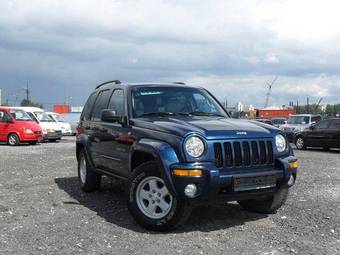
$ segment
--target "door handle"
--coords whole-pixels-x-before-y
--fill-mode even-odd
[[[92,130],[95,131],[99,131],[99,128],[97,127],[93,127]]]

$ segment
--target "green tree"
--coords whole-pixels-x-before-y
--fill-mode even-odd
[[[29,106],[34,107],[43,108],[43,105],[39,103],[31,101],[32,100],[23,99],[20,104],[22,106]]]

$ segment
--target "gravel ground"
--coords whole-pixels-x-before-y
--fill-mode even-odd
[[[126,207],[122,184],[105,178],[101,191],[86,195],[80,191],[77,181],[74,138],[65,138],[62,142],[32,146],[9,147],[5,145],[0,145],[0,254],[175,254],[340,254],[340,151],[325,152],[316,150],[296,152],[300,162],[299,174],[296,186],[291,189],[291,194],[285,206],[275,215],[264,215],[246,212],[235,203],[197,208],[184,226],[175,232],[165,233],[148,232],[136,225]]]

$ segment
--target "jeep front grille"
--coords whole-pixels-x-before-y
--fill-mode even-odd
[[[226,167],[228,168],[246,166],[272,165],[274,163],[273,148],[271,140],[262,140],[260,141],[234,141],[222,142],[214,143],[215,162],[218,168]]]

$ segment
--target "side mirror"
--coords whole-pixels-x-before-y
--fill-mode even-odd
[[[311,122],[312,126],[313,125],[317,123],[314,121]]]
[[[122,123],[122,116],[118,116],[114,110],[110,110],[106,109],[104,111],[103,109],[101,116],[101,120],[104,122],[109,122],[113,123],[115,122]]]
[[[8,118],[7,121],[7,123],[14,123],[14,121],[12,119]]]
[[[312,130],[314,130],[315,129],[315,125],[311,125],[309,129]]]

